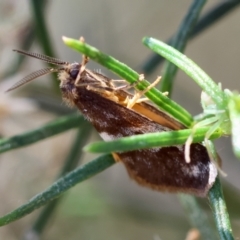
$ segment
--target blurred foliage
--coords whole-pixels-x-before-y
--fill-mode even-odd
[[[100,235],[104,236],[103,239],[107,236],[112,239],[124,239],[128,238],[139,239],[144,239],[149,238],[160,239],[159,234],[154,235],[157,231],[171,239],[176,239],[176,235],[173,230],[178,228],[178,239],[184,239],[189,226],[177,215],[172,216],[164,213],[160,215],[154,212],[148,213],[133,207],[129,208],[122,208],[108,204],[107,196],[99,193],[91,183],[85,182],[72,191],[61,204],[58,208],[52,207],[48,210],[46,215],[40,213],[40,217],[45,216],[40,220],[47,223],[51,219],[52,215],[56,215],[52,229],[48,229],[46,236],[44,231],[47,224],[41,225],[40,230],[33,229],[37,226],[23,227],[31,230],[27,231],[23,239],[27,239],[32,230],[44,239],[49,239],[48,233],[54,235],[54,239],[65,239],[65,237],[72,239],[78,239],[80,234],[83,239],[101,239]],[[178,49],[183,50],[189,40],[201,34],[206,29],[214,24],[218,23],[220,19],[233,12],[240,2],[240,1],[226,1],[217,3],[209,12],[201,15],[202,9],[206,1],[192,1],[192,5],[186,10],[186,14],[181,26],[173,35],[168,42],[173,45]],[[29,49],[37,39],[38,46],[44,54],[56,57],[56,51],[52,39],[51,33],[48,29],[48,22],[46,21],[51,1],[35,1],[30,1],[31,11],[31,17],[22,27],[19,31],[19,46],[23,49]],[[44,111],[56,112],[61,115],[67,108],[61,105],[56,107],[56,111],[53,111],[53,103],[59,93],[57,88],[56,76],[53,76],[53,85],[49,88],[41,87],[45,94],[49,96],[49,100],[42,104],[42,100],[37,97],[39,89],[34,91],[33,88],[29,94]],[[224,182],[224,191],[229,208],[229,215],[239,220],[240,214],[236,211],[239,200],[239,191]],[[10,68],[2,70],[1,77],[8,77],[12,76],[19,71],[25,60],[24,56],[19,56],[10,64]],[[158,55],[154,54],[142,64],[142,68],[145,73],[150,74],[161,62],[162,58]],[[79,143],[79,134],[73,143],[73,147],[69,151],[68,157],[58,176],[64,176],[69,170],[64,168],[72,160],[77,146],[83,145],[86,140],[81,137],[82,143]],[[195,224],[191,217],[195,211],[193,208],[189,213],[186,209],[186,215],[191,223],[190,226],[194,228]],[[165,75],[171,72],[171,81],[176,72],[172,74],[177,69],[169,71],[167,66]],[[54,134],[42,130],[42,135],[48,137]],[[200,204],[200,207],[196,201],[196,211],[202,210],[201,206],[207,203]],[[232,239],[231,234],[228,236],[221,236],[221,239]],[[29,142],[39,141],[43,137],[39,137],[33,141],[26,138]],[[176,43],[180,44],[179,37],[182,39],[180,48],[175,45]],[[171,82],[170,87],[164,88],[166,90],[170,90],[173,86]],[[68,236],[64,236],[64,232],[68,232]],[[71,167],[76,168],[77,162]],[[79,7],[84,8],[84,5],[79,4]],[[68,126],[63,131],[72,128]],[[90,126],[83,126],[88,130]],[[187,27],[186,20],[190,21]],[[237,109],[236,104],[232,108]],[[115,234],[121,232],[121,236]],[[87,137],[90,134],[83,134]],[[185,26],[185,31],[181,28]],[[71,126],[76,127],[76,123]],[[58,129],[56,133],[61,133]],[[6,142],[6,145],[11,142]],[[211,239],[216,239],[215,236]]]

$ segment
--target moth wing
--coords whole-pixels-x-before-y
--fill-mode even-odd
[[[191,163],[186,163],[184,156],[184,145],[154,148],[113,154],[116,160],[119,160],[124,163],[130,176],[139,183],[157,190],[175,192],[182,192],[194,194],[198,196],[205,196],[208,191],[214,182],[217,175],[216,168],[209,158],[205,147],[200,144],[191,144]],[[107,141],[117,139],[122,137],[135,135],[154,132],[169,131],[172,130],[159,124],[134,111],[103,97],[96,93],[83,88],[78,90],[77,98],[75,100],[75,104],[81,111],[84,115],[94,126],[104,140]]]

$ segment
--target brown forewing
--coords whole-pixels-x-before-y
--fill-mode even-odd
[[[154,189],[165,191],[192,193],[199,196],[205,196],[211,186],[209,183],[210,173],[210,165],[212,164],[209,159],[206,149],[201,144],[191,144],[191,163],[186,163],[184,156],[184,145],[132,151],[123,153],[114,153],[115,159],[123,162],[132,178],[142,185],[148,186]],[[111,140],[127,136],[154,132],[171,131],[172,129],[163,126],[143,116],[132,110],[101,96],[97,93],[90,91],[85,88],[77,88],[75,96],[74,103],[88,120],[93,124],[96,129],[105,140]]]

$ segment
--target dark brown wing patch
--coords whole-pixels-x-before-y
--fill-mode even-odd
[[[205,196],[213,183],[211,179],[216,177],[217,171],[208,156],[206,149],[200,144],[191,144],[191,163],[186,163],[184,155],[184,145],[157,148],[120,153],[114,153],[116,160],[121,160],[127,168],[129,175],[139,183],[157,190],[166,191],[191,193],[200,196]],[[121,137],[134,135],[153,132],[170,131],[172,130],[159,124],[137,113],[101,96],[94,92],[82,88],[78,90],[78,97],[75,101],[75,105],[81,110],[86,118],[93,124],[104,140],[113,140]]]

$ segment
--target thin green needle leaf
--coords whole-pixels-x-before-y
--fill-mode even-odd
[[[36,35],[45,55],[49,56],[56,57],[56,55],[53,49],[54,49],[54,45],[51,43],[50,36],[45,19],[46,19],[45,15],[46,11],[44,11],[44,8],[46,4],[46,1],[38,1],[32,0],[30,1],[32,8],[32,16],[34,23],[34,28]],[[55,73],[51,75],[52,80],[56,90],[58,91],[59,87],[59,84],[56,77],[58,75]]]
[[[194,0],[181,24],[181,26],[179,27],[177,32],[170,45],[181,52],[183,52],[188,41],[190,37],[190,34],[196,23],[200,13],[203,7],[206,2],[206,0]],[[170,95],[172,91],[172,89],[173,81],[178,69],[177,66],[168,61],[167,61],[164,66],[163,71],[161,85],[161,91],[166,92],[164,91],[168,91]]]
[[[210,190],[208,194],[208,197],[211,205],[211,209],[213,210],[214,217],[218,231],[221,240],[234,240],[234,238],[232,234],[232,231],[228,213],[227,209],[222,190],[221,184],[219,178],[216,178],[216,180],[213,186]]]
[[[181,53],[170,46],[158,40],[153,38],[146,37],[143,39],[143,43],[152,50],[157,53],[161,55],[168,60],[177,66],[181,69],[195,81],[202,89],[205,92],[212,98],[219,108],[225,108],[227,100],[223,92],[221,91],[216,83],[198,66],[191,60],[186,56]]]
[[[239,159],[240,157],[240,95],[236,94],[234,94],[229,100],[229,105],[228,103],[229,109],[229,113],[231,122],[231,126],[232,140],[233,150],[235,154]]]
[[[65,37],[63,37],[63,40],[66,45],[79,52],[85,55],[109,69],[130,83],[133,83],[139,79],[139,74],[135,71],[128,67],[126,64],[122,63],[114,58],[105,54],[101,52],[97,49],[81,41],[76,40]],[[154,88],[148,91],[145,95],[160,108],[163,109],[166,113],[170,115],[182,123],[187,127],[190,127],[192,123],[192,117],[186,110],[170,99]],[[141,81],[136,87],[140,90],[144,90],[150,84],[146,81]]]
[[[192,228],[196,228],[200,231],[202,239],[208,240],[207,239],[215,240],[217,237],[216,233],[215,233],[211,227],[211,225],[208,220],[208,216],[200,205],[195,197],[190,195],[184,194],[178,194],[178,197],[190,221]]]
[[[227,209],[225,201],[222,190],[221,184],[219,178],[217,177],[214,184],[210,190],[208,194],[208,197],[210,202],[214,217],[216,226],[221,240],[232,240],[233,238],[231,226]],[[207,146],[208,144],[208,150],[213,158],[213,160],[217,162],[218,156],[216,152],[215,148],[212,142],[208,140]]]
[[[37,1],[31,0],[30,3],[31,3],[32,11],[32,16],[34,21],[35,31],[41,44],[45,54],[48,56],[55,56],[53,49],[54,49],[54,46],[51,42],[49,33],[45,19],[46,19],[44,8],[46,4],[46,1]]]
[[[73,170],[78,165],[81,160],[82,156],[82,149],[88,139],[90,135],[91,129],[92,129],[90,125],[87,121],[86,121],[82,123],[77,132],[77,135],[70,150],[64,165],[61,170],[59,174],[59,178],[64,176],[67,173]],[[62,198],[63,197],[60,197],[56,199],[47,204],[41,212],[38,218],[33,224],[32,228],[25,234],[27,240],[27,238],[28,234],[32,231],[40,237],[41,234],[48,223],[51,217],[54,213],[56,209]]]
[[[76,127],[80,126],[80,125],[84,120],[82,116],[78,114],[73,114],[66,117],[62,117],[39,128],[29,132],[19,135],[14,136],[6,139],[1,139],[0,142],[0,153],[1,153],[29,145],[44,139],[55,135]]]
[[[86,146],[84,149],[86,151],[98,153],[107,153],[121,151],[128,151],[141,149],[145,149],[154,147],[167,146],[172,146],[181,144],[185,144],[185,143],[188,138],[192,133],[192,129],[184,129],[186,130],[173,131],[157,133],[149,133],[127,137],[122,138],[109,142],[96,142]],[[202,128],[195,130],[193,138],[193,142],[200,142],[204,140],[208,128]],[[210,139],[220,138],[222,132],[217,131],[211,135]]]
[[[99,173],[113,165],[115,162],[112,155],[104,155],[84,165],[79,167],[73,171],[69,173],[64,177],[55,182],[55,183],[43,192],[39,194],[34,197],[27,203],[23,205],[11,212],[0,218],[0,227],[14,221],[32,212],[42,206],[57,198],[72,187],[81,182]]]

